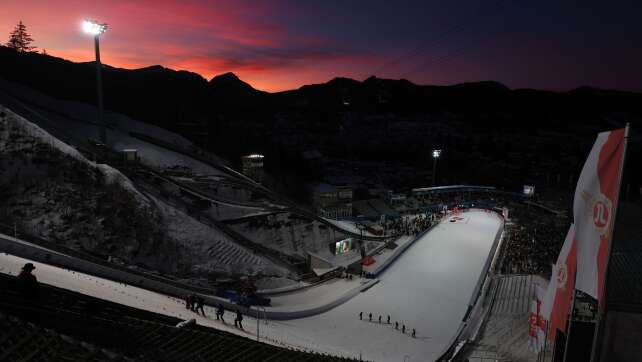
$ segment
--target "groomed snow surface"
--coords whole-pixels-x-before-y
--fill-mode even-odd
[[[383,361],[433,361],[446,349],[457,331],[502,222],[495,214],[472,210],[464,215],[464,219],[452,223],[447,219],[417,241],[381,275],[379,283],[343,304],[323,314],[297,320],[261,322],[261,339],[270,343],[290,346],[350,357],[361,357],[366,360]],[[159,313],[186,318],[194,315],[186,311],[181,301],[141,289],[36,263],[35,273],[41,282],[50,284]],[[0,272],[16,274],[25,259],[0,254]],[[244,335],[248,334],[207,318],[197,317],[197,322]],[[250,335],[255,332],[256,321],[248,316],[243,322]],[[406,325],[406,334],[394,329],[395,320]],[[417,330],[417,338],[411,338],[410,333],[413,327]],[[367,321],[367,313],[373,313],[373,322]],[[359,321],[358,312],[364,312],[364,321]],[[391,325],[385,324],[388,313],[391,317]],[[206,309],[207,316],[213,316],[213,310]],[[382,315],[383,324],[378,323],[378,315]]]
[[[444,351],[455,334],[466,311],[468,303],[488,256],[501,222],[496,215],[484,212],[465,213],[466,222],[443,222],[417,241],[382,274],[378,284],[344,304],[324,314],[290,322],[300,328],[299,333],[314,335],[317,343],[330,345],[349,352],[354,356],[361,354],[364,359],[379,361],[403,361],[406,355],[413,361],[433,361]],[[384,322],[389,314],[393,325],[395,320],[407,326],[405,335],[391,325],[379,324],[377,319],[380,313]],[[373,322],[359,321],[358,312],[373,313]],[[417,339],[411,338],[408,329],[417,329]]]

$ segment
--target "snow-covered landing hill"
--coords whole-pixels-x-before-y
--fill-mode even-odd
[[[112,167],[90,161],[75,149],[24,118],[17,115],[4,106],[0,106],[0,154],[0,221],[5,228],[12,228],[15,222],[20,233],[32,235],[104,258],[119,259],[129,265],[134,265],[188,279],[206,279],[212,276],[236,273],[284,276],[285,271],[265,258],[237,245],[234,241],[216,229],[200,223],[182,212],[140,193],[127,177]]]

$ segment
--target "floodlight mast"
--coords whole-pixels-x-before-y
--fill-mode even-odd
[[[100,129],[100,140],[102,144],[106,144],[106,133],[105,124],[103,118],[103,106],[102,83],[102,78],[101,71],[102,67],[100,57],[99,36],[107,30],[107,24],[98,22],[94,20],[84,20],[82,25],[84,32],[94,36],[95,50],[96,78],[98,115],[98,122]]]
[[[432,186],[435,187],[436,185],[436,169],[437,161],[441,154],[441,149],[434,149],[432,152],[433,163],[432,182]]]

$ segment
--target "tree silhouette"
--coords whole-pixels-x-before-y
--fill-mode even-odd
[[[9,40],[6,44],[7,47],[12,48],[20,52],[29,52],[37,47],[29,46],[33,40],[26,30],[26,26],[20,20],[19,22],[11,33]]]

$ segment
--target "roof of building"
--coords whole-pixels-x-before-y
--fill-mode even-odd
[[[480,190],[495,190],[495,187],[485,186],[456,185],[451,185],[447,186],[426,187],[422,188],[413,188],[411,193],[419,193],[440,192],[452,192],[457,191]]]

